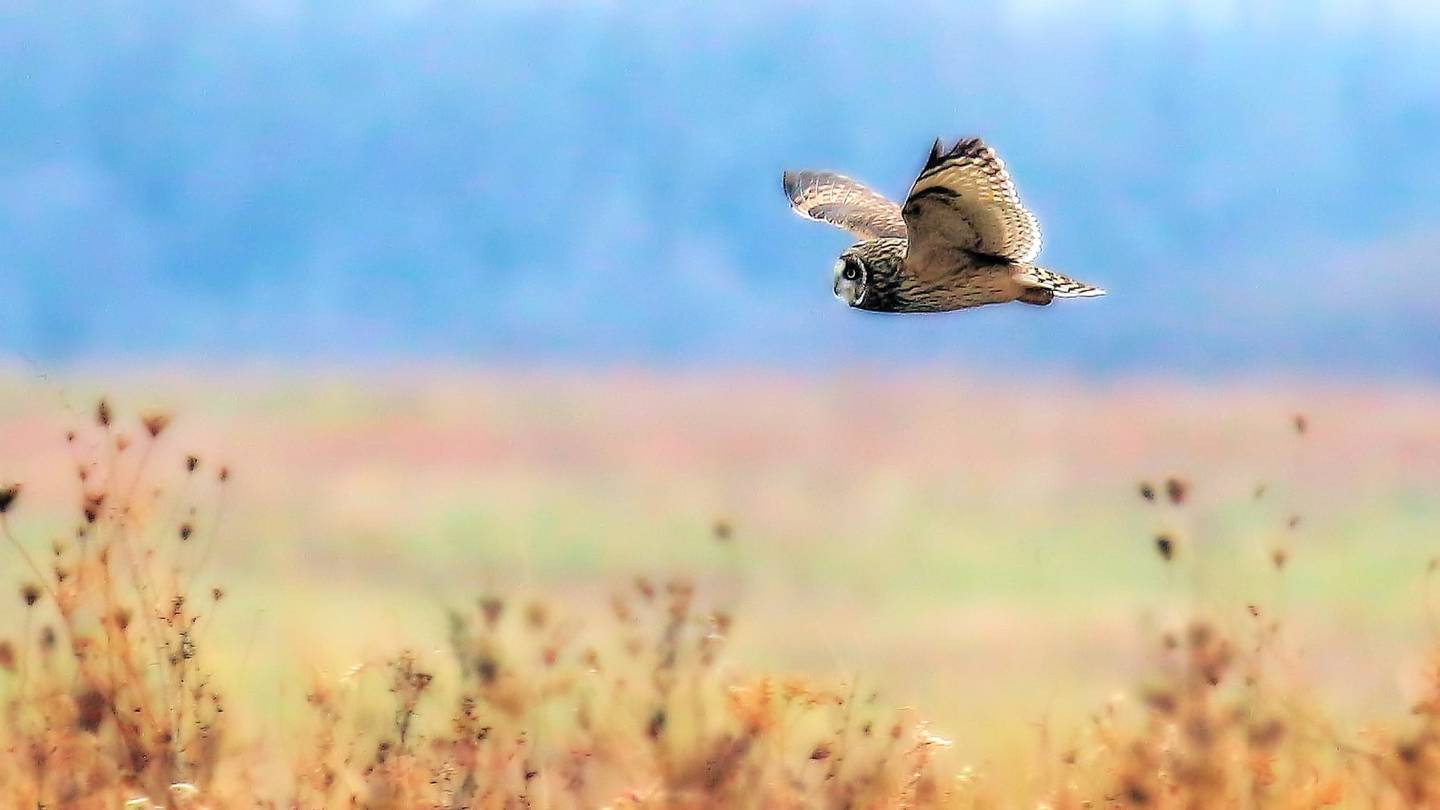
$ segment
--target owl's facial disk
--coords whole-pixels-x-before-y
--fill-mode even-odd
[[[863,264],[856,257],[845,255],[836,262],[833,272],[833,289],[836,297],[851,307],[859,306],[865,297],[868,274]]]

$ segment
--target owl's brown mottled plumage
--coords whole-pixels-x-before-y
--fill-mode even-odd
[[[938,140],[901,206],[847,177],[827,172],[784,172],[783,188],[798,214],[846,229],[863,240],[845,250],[834,268],[835,295],[854,308],[892,312],[938,312],[1012,301],[1044,306],[1054,298],[1099,296],[1105,291],[1034,264],[1042,242],[1037,220],[1020,202],[1016,188],[998,155],[978,138],[968,138],[948,149]]]

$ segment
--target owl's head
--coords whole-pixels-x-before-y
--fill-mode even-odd
[[[833,269],[833,292],[838,299],[849,306],[859,307],[865,299],[869,274],[863,259],[851,250],[846,250],[836,262]]]
[[[860,242],[843,251],[833,268],[833,288],[835,296],[849,306],[867,309],[884,309],[888,291],[894,286],[894,281],[904,257],[907,240],[892,238],[881,238]]]

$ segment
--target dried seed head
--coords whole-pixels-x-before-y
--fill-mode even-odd
[[[503,600],[497,597],[485,597],[480,600],[480,604],[482,615],[487,626],[493,628],[498,621],[503,612],[504,606]]]
[[[1161,534],[1155,538],[1156,549],[1164,561],[1169,562],[1173,559],[1175,552],[1175,543],[1169,535]]]
[[[21,594],[24,604],[28,607],[35,605],[39,600],[41,593],[41,589],[38,584],[26,582],[21,587]]]
[[[1272,551],[1271,557],[1272,563],[1277,570],[1283,570],[1288,561],[1288,552],[1282,548],[1277,548]]]
[[[1184,503],[1188,494],[1189,487],[1188,483],[1177,477],[1171,477],[1167,479],[1166,486],[1167,496],[1172,504],[1180,505]]]
[[[221,601],[225,596],[225,591],[219,587],[214,587],[211,592],[213,600],[217,602]]]
[[[157,438],[170,424],[171,418],[168,414],[161,412],[153,412],[142,416],[142,423],[145,429],[151,438]]]
[[[547,624],[549,617],[548,611],[545,605],[539,602],[533,602],[527,606],[525,615],[527,624],[533,629],[540,630]]]
[[[1156,495],[1155,487],[1148,481],[1142,481],[1139,485],[1138,490],[1142,499],[1148,502],[1154,502]]]
[[[187,472],[195,472],[199,465],[200,461],[198,457],[194,455],[187,455],[185,462],[185,465]]]
[[[106,428],[110,427],[112,420],[112,413],[110,405],[106,399],[102,398],[97,403],[95,415],[97,423],[101,426]]]
[[[91,494],[87,493],[84,497],[84,501],[82,509],[86,522],[92,524],[96,521],[106,497],[105,492]]]
[[[647,601],[654,598],[656,592],[655,585],[647,578],[642,576],[635,579],[634,584],[636,589]]]
[[[647,736],[653,739],[658,739],[665,729],[667,718],[666,711],[662,708],[656,710],[651,716],[647,724]]]
[[[179,528],[178,533],[179,539],[183,542],[189,540],[193,533],[193,527],[191,523],[185,522]]]
[[[223,483],[229,480],[230,474],[229,466],[223,466],[219,468],[217,476],[218,480]]]
[[[15,483],[4,487],[0,487],[0,514],[5,514],[18,498],[22,488],[21,484]]]
[[[733,538],[733,528],[731,523],[724,519],[717,519],[712,528],[714,538],[721,542],[726,542]]]
[[[1149,708],[1159,714],[1166,716],[1173,716],[1178,708],[1179,704],[1175,695],[1167,690],[1153,690],[1145,693],[1142,699]]]
[[[105,718],[108,707],[108,701],[97,691],[92,689],[84,692],[75,698],[76,718],[75,722],[78,729],[86,732],[93,733],[98,731]]]
[[[130,608],[117,608],[114,614],[115,625],[122,631],[128,629],[133,617]]]

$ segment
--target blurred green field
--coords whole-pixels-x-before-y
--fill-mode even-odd
[[[736,614],[733,655],[754,670],[798,672],[877,687],[891,704],[917,706],[966,758],[983,758],[1033,748],[1038,725],[1071,723],[1144,675],[1156,635],[1196,609],[1244,637],[1250,606],[1283,621],[1297,676],[1342,712],[1405,711],[1426,644],[1435,640],[1426,593],[1427,565],[1440,551],[1440,388],[1260,382],[1203,386],[1143,380],[1100,385],[1029,379],[976,379],[947,372],[797,377],[753,374],[381,372],[335,376],[251,371],[133,375],[97,370],[39,377],[13,368],[0,382],[0,479],[25,482],[25,509],[11,523],[37,549],[71,522],[79,497],[62,438],[104,392],[124,418],[157,406],[178,416],[166,446],[235,471],[224,500],[196,491],[198,535],[219,532],[204,574],[229,593],[207,639],[216,670],[256,722],[282,729],[303,706],[304,667],[336,672],[411,645],[423,652],[445,646],[445,609],[493,592],[545,598],[587,613],[637,576],[694,578],[704,600]],[[1184,507],[1143,502],[1136,486],[1174,475],[1191,484]],[[1153,546],[1160,531],[1175,537],[1177,559],[1166,565]],[[154,483],[176,491],[185,486],[182,469],[159,469]],[[15,627],[20,599],[0,600],[2,626]],[[17,587],[23,573],[7,559],[0,574]],[[1289,559],[1282,573],[1271,562],[1277,548]]]

